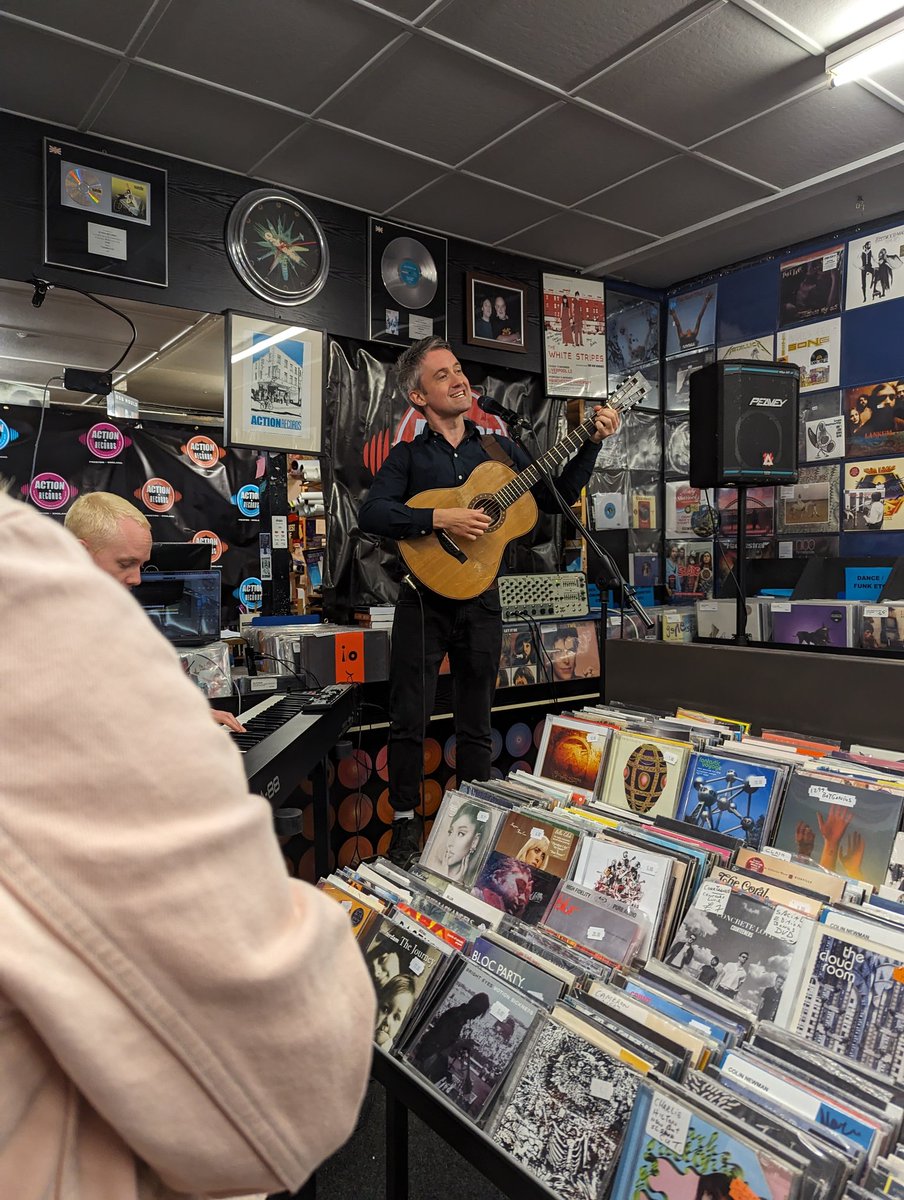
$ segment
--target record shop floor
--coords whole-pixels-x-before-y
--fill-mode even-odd
[[[385,1194],[385,1093],[381,1085],[371,1082],[356,1130],[349,1142],[318,1171],[316,1181],[317,1200],[394,1200]],[[504,1200],[504,1196],[449,1145],[413,1115],[409,1113],[409,1200],[444,1200],[450,1196],[458,1200]]]

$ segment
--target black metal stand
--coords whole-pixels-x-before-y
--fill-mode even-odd
[[[512,414],[504,417],[512,440],[539,470],[541,476],[565,517],[578,531],[587,545],[595,551],[600,565],[606,568],[609,578],[599,577],[595,580],[599,591],[601,612],[599,640],[600,654],[600,677],[599,694],[602,701],[605,695],[605,660],[607,636],[607,594],[610,587],[619,594],[621,605],[622,634],[624,630],[624,615],[627,602],[647,629],[652,628],[655,622],[646,612],[636,597],[635,589],[624,578],[608,551],[603,548],[558,491],[555,479],[533,456],[524,444],[521,435],[522,430],[533,432],[530,422],[524,416]]]
[[[738,527],[737,532],[736,570],[737,586],[736,611],[736,629],[734,639],[736,645],[747,646],[749,642],[746,628],[747,620],[746,602],[747,598],[746,575],[746,532],[747,484],[739,484],[737,490],[738,495],[737,512]]]

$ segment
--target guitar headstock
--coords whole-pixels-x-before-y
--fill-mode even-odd
[[[652,390],[650,386],[640,373],[627,377],[606,400],[605,404],[617,412],[625,412],[641,403],[646,395]]]

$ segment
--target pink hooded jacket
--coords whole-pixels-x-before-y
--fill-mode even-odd
[[[352,1131],[369,1072],[375,997],[343,910],[311,887],[287,877],[266,801],[248,795],[240,757],[226,733],[211,721],[204,696],[183,674],[176,655],[124,589],[97,569],[77,541],[48,517],[0,494],[0,622],[4,643],[0,680],[0,1197],[21,1200],[141,1200],[295,1189]]]

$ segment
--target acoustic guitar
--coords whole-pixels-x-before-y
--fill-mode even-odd
[[[429,490],[417,494],[405,503],[412,508],[479,508],[491,517],[490,527],[474,541],[456,537],[443,530],[424,536],[399,541],[399,550],[411,574],[432,591],[447,598],[462,600],[474,598],[489,588],[495,579],[507,544],[533,529],[538,516],[537,504],[529,491],[548,475],[557,473],[569,458],[590,436],[594,429],[592,415],[524,470],[516,472],[502,463],[491,460],[476,467],[461,487]],[[623,412],[641,402],[650,387],[640,375],[632,375],[604,402],[615,411]]]

